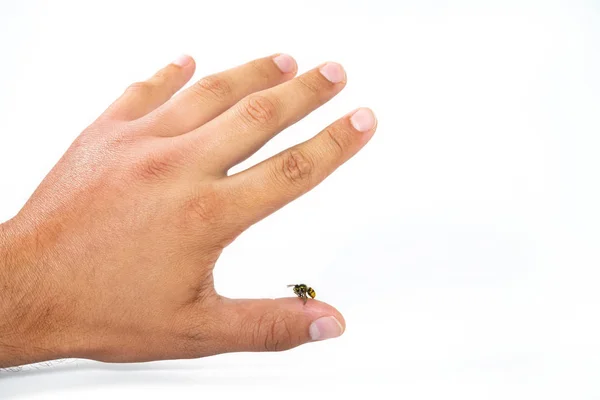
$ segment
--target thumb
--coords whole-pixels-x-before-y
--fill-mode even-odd
[[[318,341],[338,337],[345,331],[345,322],[341,314],[333,307],[321,302],[311,299],[305,304],[298,298],[245,300],[241,299],[223,299],[219,312],[219,340],[222,352],[257,351],[278,351],[287,350],[308,342]]]

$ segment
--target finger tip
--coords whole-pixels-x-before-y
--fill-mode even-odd
[[[172,64],[182,68],[186,68],[190,67],[195,64],[194,59],[189,55],[185,54],[181,54],[175,58],[171,63]]]
[[[335,307],[327,303],[318,300],[310,299],[304,307],[309,307],[310,311],[315,314],[315,319],[322,317],[333,317],[340,326],[342,330],[342,334],[345,330],[346,326],[346,322],[344,317],[340,311]]]
[[[345,332],[346,328],[346,321],[342,314],[338,311],[336,316],[335,317],[339,323],[342,329],[342,333]]]
[[[347,73],[344,67],[340,63],[331,61],[327,61],[319,66],[318,70],[325,78],[333,84],[340,88],[344,87],[347,82]]]
[[[290,77],[295,76],[298,70],[298,66],[296,60],[291,56],[287,54],[283,53],[276,53],[272,58],[273,61],[278,68],[281,72],[283,74]]]
[[[345,327],[336,317],[332,316],[322,316],[312,321],[309,327],[309,336],[311,341],[318,341],[335,338],[341,336],[345,332]]]

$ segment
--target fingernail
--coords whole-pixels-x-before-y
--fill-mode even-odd
[[[286,54],[281,54],[273,58],[274,62],[281,71],[283,73],[289,73],[293,72],[296,68],[296,63],[294,59],[290,56]]]
[[[182,67],[183,67],[189,64],[192,60],[193,59],[189,56],[184,54],[182,54],[173,61],[172,64]]]
[[[366,108],[360,108],[351,116],[350,121],[354,128],[360,132],[364,132],[372,129],[375,125],[376,119],[373,113],[370,109]]]
[[[312,322],[309,328],[309,333],[312,341],[322,340],[334,338],[340,336],[343,332],[343,327],[335,317],[331,316],[327,317],[322,317]]]
[[[322,66],[319,70],[322,75],[328,80],[333,83],[337,83],[341,82],[345,80],[346,76],[345,72],[343,68],[340,64],[329,62]]]

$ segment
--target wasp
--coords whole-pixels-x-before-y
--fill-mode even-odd
[[[310,296],[313,300],[316,296],[316,293],[314,289],[310,287],[309,287],[305,284],[292,284],[294,285],[289,285],[286,287],[293,287],[293,291],[299,298],[303,299],[304,304],[306,304],[308,296]]]

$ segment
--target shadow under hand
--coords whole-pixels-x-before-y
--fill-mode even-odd
[[[7,399],[27,398],[33,394],[58,392],[72,389],[127,385],[146,385],[150,384],[169,385],[178,385],[198,381],[188,374],[167,373],[179,371],[192,371],[205,368],[194,363],[175,361],[167,361],[126,364],[116,364],[74,359],[68,359],[31,365],[0,371],[0,398]]]

